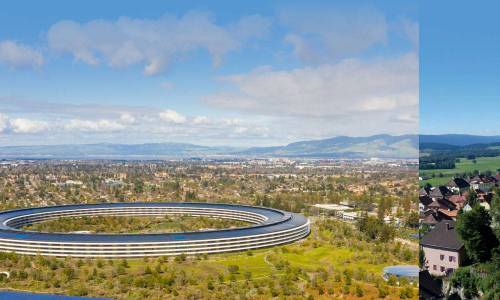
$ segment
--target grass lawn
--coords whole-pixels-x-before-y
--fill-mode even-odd
[[[476,159],[475,165],[472,160],[468,160],[464,158],[461,158],[459,163],[456,163],[455,169],[447,169],[425,170],[420,170],[420,176],[430,176],[435,173],[435,177],[427,180],[420,181],[420,185],[422,186],[429,182],[433,186],[443,185],[450,181],[457,173],[472,172],[476,170],[483,172],[489,170],[495,173],[497,169],[500,169],[500,156],[495,157],[480,157]],[[439,177],[439,173],[443,173],[443,177]]]
[[[198,261],[195,260],[190,268],[190,263],[181,263],[178,267],[198,273],[201,268],[206,273],[226,272],[229,265],[238,265],[240,272],[236,275],[237,279],[243,279],[243,271],[250,271],[253,277],[267,277],[273,274],[278,275],[283,272],[276,271],[272,264],[265,258],[275,255],[288,261],[291,266],[299,267],[309,272],[315,272],[318,268],[331,266],[335,268],[344,269],[345,267],[358,268],[377,274],[382,275],[382,269],[387,266],[396,263],[395,261],[378,264],[370,263],[359,257],[370,257],[371,251],[359,251],[345,247],[337,247],[329,245],[322,245],[315,248],[305,248],[300,245],[277,246],[273,248],[257,250],[253,250],[249,256],[247,253],[229,253],[214,255],[209,255],[207,260],[202,258]],[[145,264],[143,259],[128,259],[130,270],[137,271],[141,271]],[[286,247],[285,253],[279,249]]]

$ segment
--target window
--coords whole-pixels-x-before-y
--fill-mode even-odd
[[[456,258],[453,256],[449,256],[449,262],[456,262]]]
[[[440,260],[444,260],[444,256],[445,257],[442,253],[440,256]]]
[[[441,272],[444,272],[445,271],[445,267],[443,266],[441,266],[440,269]]]
[[[433,270],[437,270],[437,266],[435,265],[433,265]]]

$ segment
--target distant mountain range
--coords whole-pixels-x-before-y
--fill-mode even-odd
[[[456,160],[463,158],[472,159],[478,157],[493,157],[500,156],[500,136],[479,136],[454,134],[451,135],[421,136],[419,147],[420,155],[419,166],[421,170],[432,169],[454,169],[456,166]]]
[[[420,146],[427,144],[445,144],[453,146],[464,146],[476,144],[488,144],[500,142],[500,135],[494,136],[482,136],[478,135],[458,134],[444,134],[442,135],[420,135]]]
[[[8,146],[0,147],[0,158],[46,158],[81,159],[104,158],[131,159],[179,158],[225,156],[238,157],[287,157],[320,158],[368,158],[372,157],[385,158],[418,158],[418,135],[410,135],[393,136],[383,134],[366,137],[353,137],[341,136],[327,139],[295,142],[284,146],[266,147],[254,147],[245,149],[232,147],[212,147],[183,143],[120,144],[102,143],[98,144],[68,145],[22,146]]]
[[[353,137],[341,136],[329,139],[305,141],[292,143],[285,146],[273,147],[262,147],[250,148],[240,152],[240,154],[255,156],[261,155],[266,156],[309,157],[364,158],[368,157],[391,158],[414,158],[418,157],[418,135],[403,135],[399,136],[383,135],[375,135],[367,137]]]

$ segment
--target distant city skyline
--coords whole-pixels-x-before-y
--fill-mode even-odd
[[[146,5],[131,1],[79,2],[52,1],[50,7],[42,2],[19,1],[5,4],[0,14],[0,146],[41,144],[181,142],[208,145],[255,146],[282,145],[293,141],[317,139],[342,135],[365,136],[376,134],[416,134],[418,129],[418,53],[419,41],[418,8],[416,3],[358,1],[354,4],[349,2],[313,1],[301,4],[266,1],[247,3],[228,1],[198,2],[190,1],[152,1]]]
[[[448,1],[427,2],[422,1],[420,11],[421,34],[420,55],[420,62],[421,66],[420,75],[420,133],[425,134],[443,134],[448,133],[486,135],[500,135],[500,120],[498,116],[500,100],[500,37],[498,33],[500,22],[498,15],[500,4],[494,1],[487,1],[479,3]]]

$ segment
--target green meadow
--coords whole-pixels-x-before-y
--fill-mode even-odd
[[[423,186],[427,183],[429,183],[433,186],[443,185],[450,181],[456,174],[459,174],[473,172],[476,170],[480,172],[490,171],[494,174],[500,167],[500,156],[495,157],[478,157],[475,164],[473,160],[468,160],[462,157],[454,169],[446,169],[424,170],[420,170],[420,177],[431,176],[434,174],[434,177],[427,180],[420,181],[420,185]]]

